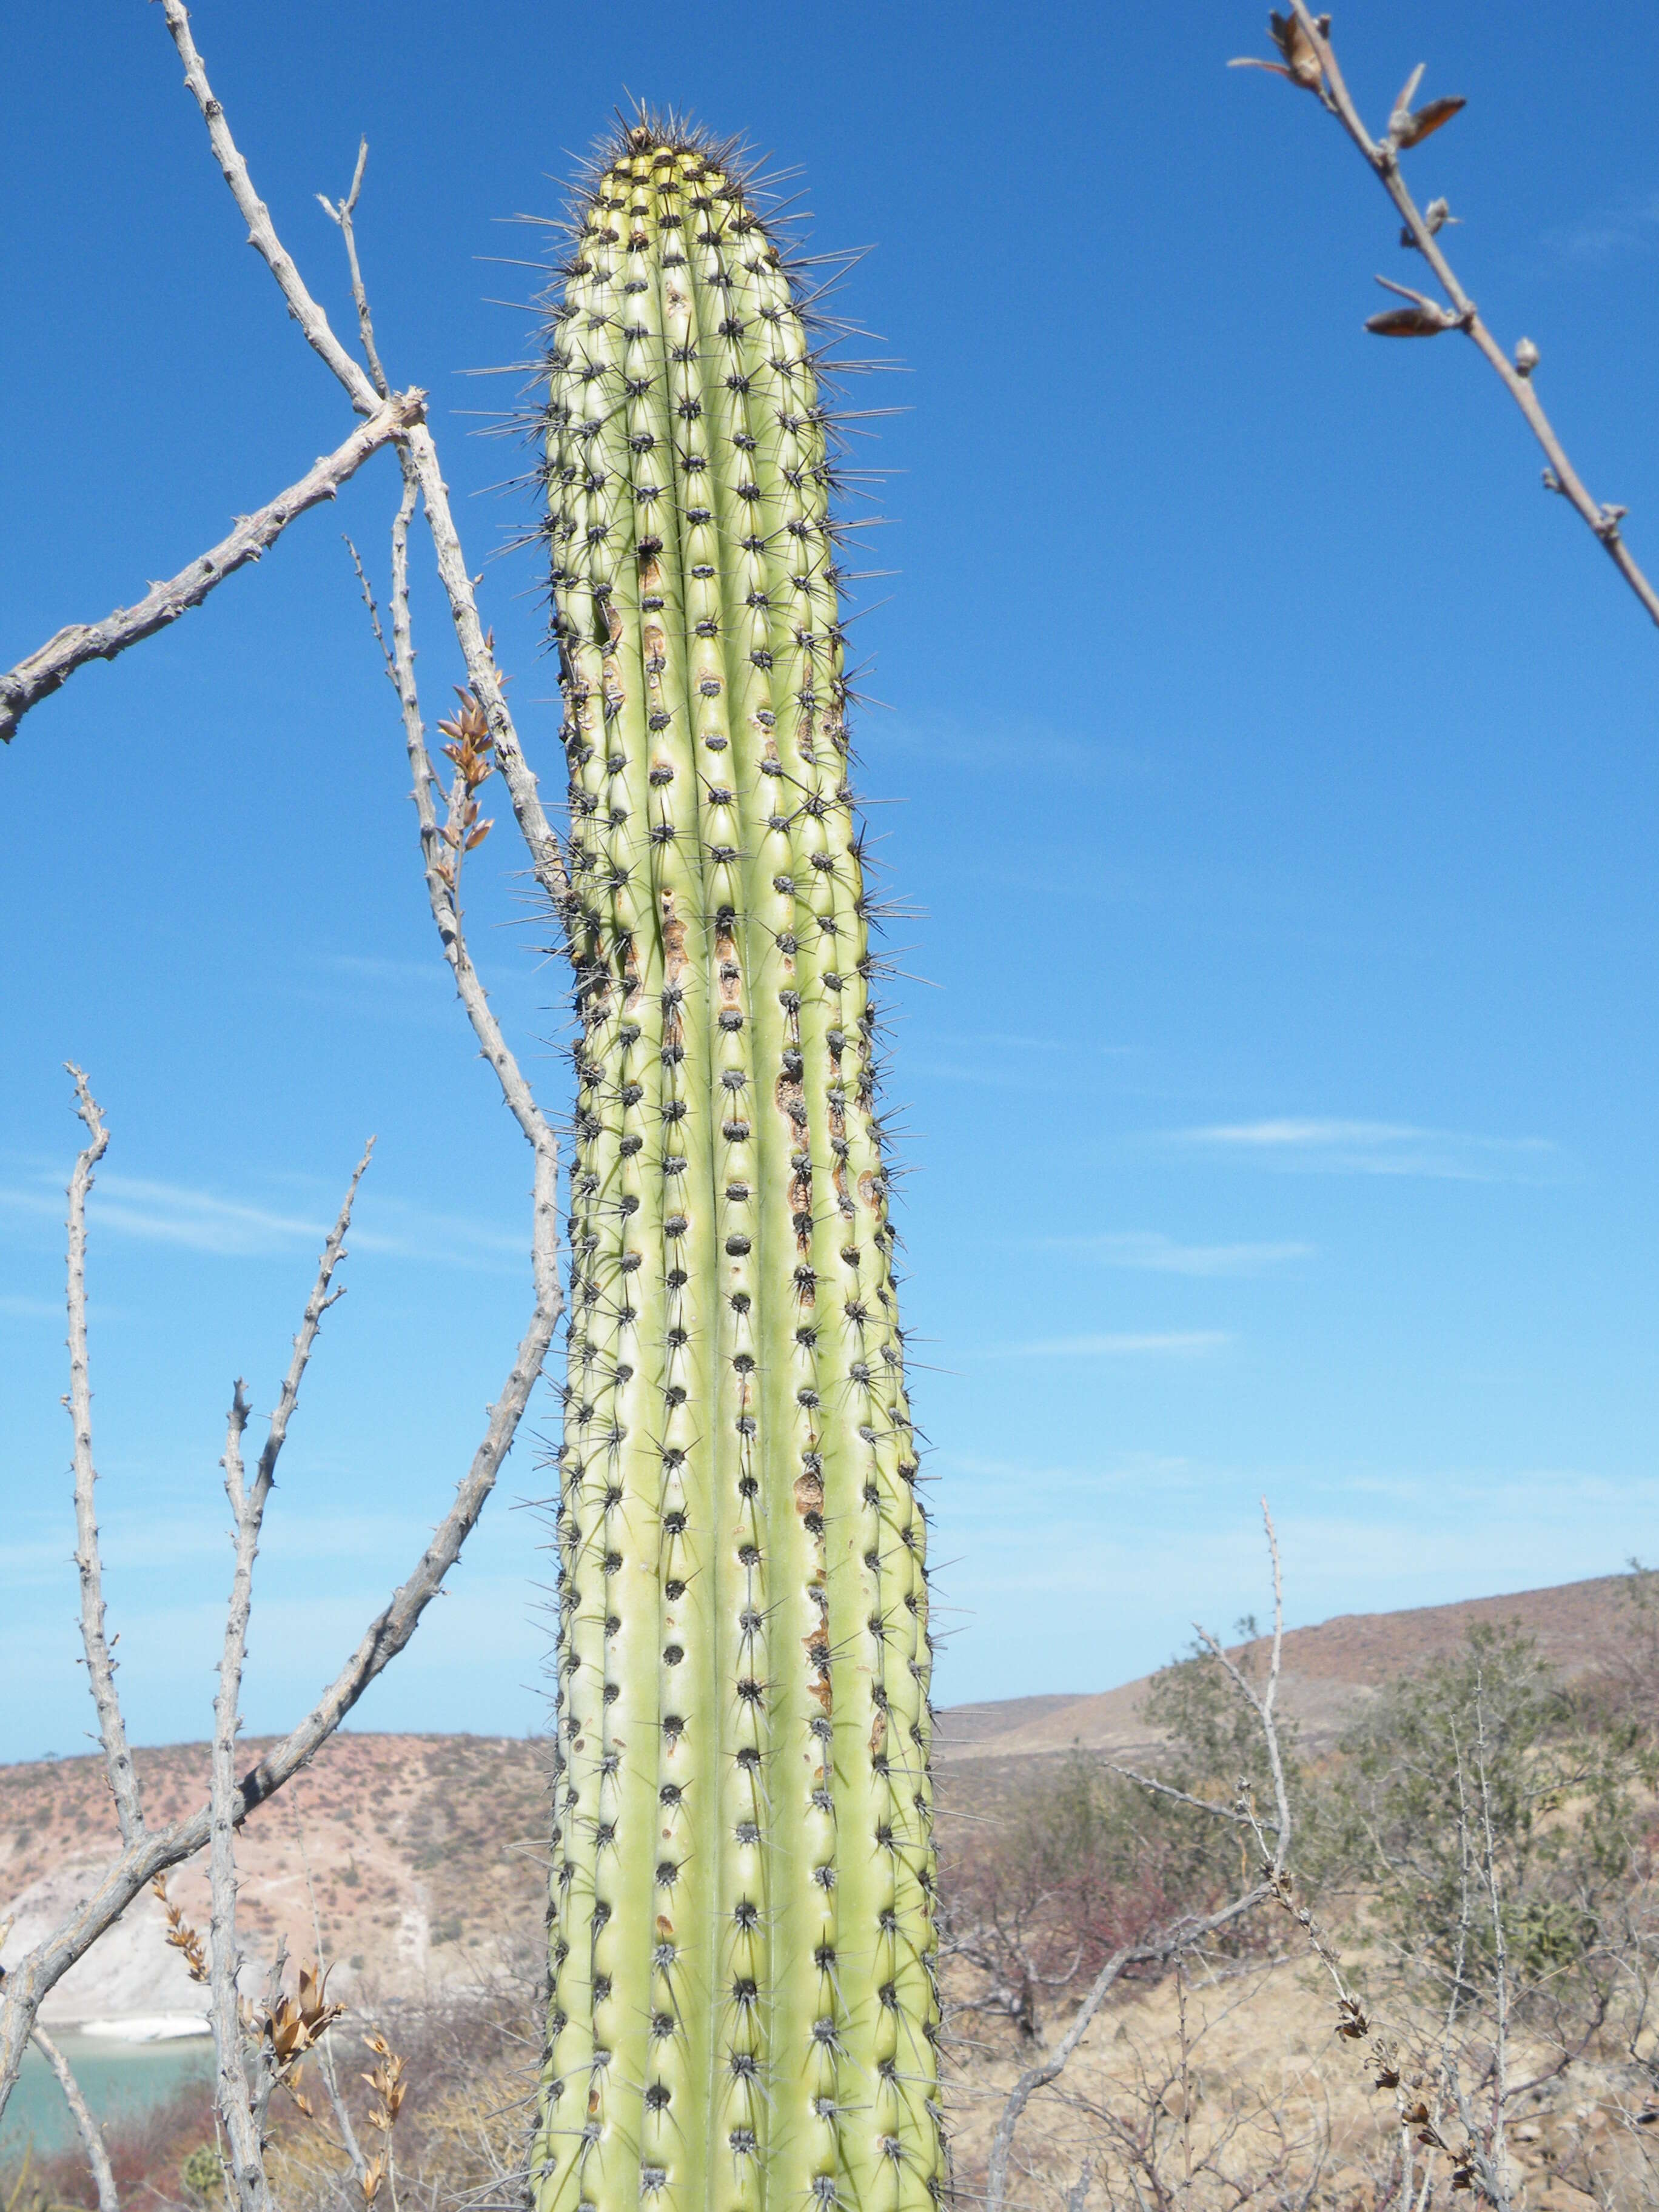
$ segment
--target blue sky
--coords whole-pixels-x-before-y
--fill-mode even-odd
[[[343,322],[337,240],[313,195],[344,189],[361,130],[372,143],[361,235],[392,375],[424,385],[531,754],[556,793],[556,712],[529,555],[484,558],[526,522],[514,447],[468,434],[514,385],[461,374],[524,356],[534,273],[481,258],[542,250],[501,218],[556,210],[560,177],[624,93],[683,105],[800,166],[817,247],[871,246],[845,296],[903,373],[866,384],[885,483],[869,583],[863,786],[897,899],[891,1092],[902,1107],[917,1411],[933,1442],[944,1700],[1109,1686],[1263,1599],[1255,1499],[1273,1500],[1296,1620],[1549,1583],[1656,1551],[1657,639],[1572,516],[1539,491],[1537,455],[1468,347],[1368,339],[1374,270],[1410,280],[1380,192],[1310,100],[1222,63],[1266,46],[1255,5],[1105,12],[1072,5],[645,9],[580,19],[514,0],[237,8],[203,0],[196,31],[259,185],[314,287]],[[115,1132],[94,1206],[93,1331],[110,1599],[140,1741],[205,1734],[228,1547],[216,1462],[233,1376],[270,1404],[326,1221],[366,1134],[380,1135],[343,1304],[331,1318],[268,1524],[246,1717],[277,1726],[318,1688],[446,1504],[524,1316],[526,1164],[442,979],[419,888],[398,732],[338,538],[349,529],[380,574],[396,476],[385,457],[197,616],[40,708],[0,762],[10,830],[0,1070],[0,1758],[84,1747],[63,1411],[61,1190],[76,1138],[63,1060],[87,1065]],[[128,1],[16,18],[3,179],[0,664],[172,572],[344,435],[349,415],[244,242],[156,9]],[[1350,81],[1376,118],[1417,60],[1469,111],[1409,159],[1419,197],[1450,196],[1455,260],[1499,336],[1540,344],[1539,387],[1597,495],[1628,503],[1637,552],[1659,562],[1659,453],[1648,388],[1659,338],[1659,59],[1645,10],[1510,9],[1370,1],[1338,21]],[[368,1725],[524,1730],[541,1718],[540,1472],[526,1438],[452,1592],[359,1718]],[[558,1100],[561,978],[503,833],[472,878],[472,941],[514,1036]],[[428,706],[458,670],[424,577],[417,604]]]

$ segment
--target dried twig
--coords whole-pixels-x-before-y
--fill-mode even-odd
[[[1659,624],[1659,594],[1632,556],[1620,532],[1626,508],[1595,501],[1573,467],[1537,396],[1532,377],[1540,356],[1532,340],[1522,337],[1510,358],[1498,343],[1449,263],[1438,234],[1455,219],[1443,199],[1420,211],[1401,177],[1399,156],[1449,121],[1465,105],[1462,100],[1442,100],[1413,109],[1423,70],[1418,67],[1396,100],[1382,137],[1372,138],[1346,84],[1331,44],[1329,15],[1315,15],[1304,0],[1290,0],[1291,15],[1269,19],[1279,62],[1245,58],[1232,65],[1264,68],[1315,94],[1327,111],[1336,118],[1389,196],[1402,221],[1401,242],[1420,252],[1445,295],[1446,306],[1381,278],[1377,281],[1413,304],[1370,318],[1367,326],[1384,337],[1429,337],[1459,329],[1476,345],[1519,409],[1546,457],[1545,487],[1565,498],[1591,530],[1649,615]]]
[[[360,334],[374,386],[384,396],[391,389],[378,354],[370,308],[356,251],[353,218],[366,170],[368,148],[366,137],[362,141],[351,184],[346,197],[337,203],[329,201],[325,195],[318,194],[320,204],[341,229],[348,257],[354,300],[358,313]]]
[[[1109,1994],[1127,1967],[1145,1964],[1167,1966],[1206,1938],[1241,1918],[1273,1895],[1268,1883],[1260,1881],[1214,1914],[1182,1919],[1142,1943],[1121,1947],[1103,1965],[1060,2042],[1046,2058],[1024,2071],[1010,2092],[993,2138],[988,2172],[986,2212],[1002,2212],[1006,2203],[1007,2172],[1015,2131],[1030,2098],[1061,2075]]]
[[[31,2039],[54,2075],[65,2098],[92,2172],[97,2193],[99,2212],[120,2212],[118,2196],[105,2140],[66,2057],[48,2034],[36,2024]]]
[[[281,1452],[324,1315],[344,1291],[333,1287],[356,1192],[372,1156],[372,1139],[356,1170],[323,1254],[252,1485],[246,1481],[240,1443],[250,1414],[242,1382],[234,1384],[222,1464],[234,1525],[234,1566],[216,1703],[210,1797],[211,1838],[210,2008],[217,2068],[217,2099],[229,2149],[229,2169],[244,2212],[273,2212],[255,2097],[245,2063],[239,1994],[234,1835],[240,1796],[235,1773],[236,1737],[241,1724],[239,1709],[252,1599],[252,1573],[265,1510]]]
[[[235,144],[221,104],[214,94],[192,38],[188,12],[181,0],[161,0],[167,27],[185,67],[186,85],[196,100],[206,125],[213,154],[248,228],[249,241],[270,268],[306,338],[348,392],[359,412],[372,416],[380,398],[368,374],[334,335],[325,312],[309,293],[294,261],[277,236],[266,206],[257,193],[245,161]]]
[[[419,479],[436,560],[472,691],[485,714],[501,769],[538,880],[558,914],[567,912],[570,896],[562,850],[540,799],[537,781],[523,754],[490,645],[477,612],[473,585],[455,525],[435,444],[423,425],[414,425],[404,447]],[[275,230],[266,205],[259,199],[195,46],[184,0],[162,0],[167,27],[185,67],[185,80],[204,116],[215,155],[248,227],[250,242],[264,259],[307,340],[340,381],[361,413],[372,414],[380,403],[374,380],[342,345]],[[330,211],[344,230],[354,193]],[[367,308],[359,295],[360,322]]]
[[[366,2177],[368,2162],[357,2137],[339,2087],[338,2075],[329,2040],[325,2037],[317,2043],[318,2066],[342,2145],[361,2187]],[[303,1824],[296,1808],[294,1812],[294,1826],[312,1917],[316,1960],[325,1983],[327,1971],[325,1935]]]
[[[334,453],[319,459],[306,475],[253,514],[240,520],[232,532],[169,580],[155,584],[137,606],[117,610],[98,623],[69,625],[0,678],[0,740],[9,741],[24,715],[91,659],[110,659],[164,629],[205,599],[226,578],[259,558],[295,518],[330,498],[382,447],[404,438],[423,416],[426,394],[413,389],[389,397]]]
[[[1117,1763],[1103,1759],[1100,1763],[1105,1771],[1115,1774],[1144,1790],[1258,1832],[1273,1830],[1274,1823],[1262,1821],[1258,1814],[1200,1796]]]
[[[85,1277],[87,1197],[108,1143],[108,1131],[82,1070],[70,1065],[79,1115],[88,1132],[88,1144],[78,1155],[69,1187],[67,1289],[70,1389],[68,1404],[73,1427],[77,1568],[80,1580],[82,1639],[89,1688],[98,1716],[101,1744],[123,1843],[130,1843],[143,1828],[141,1794],[114,1680],[116,1664],[106,1632],[100,1544],[95,1504],[96,1469],[93,1454]]]
[[[439,823],[435,797],[439,783],[428,751],[416,683],[408,592],[407,533],[418,486],[411,469],[392,527],[392,642],[388,648],[370,585],[353,547],[352,555],[369,616],[399,700],[418,820],[423,871],[432,915],[459,994],[484,1056],[497,1077],[504,1100],[534,1153],[534,1208],[540,1233],[533,1241],[538,1292],[561,1308],[562,1294],[556,1264],[558,1143],[500,1029],[467,948],[459,901],[460,870],[465,853],[475,847],[490,825],[479,823],[473,793],[489,775],[490,733],[472,696],[463,694],[460,722],[442,726],[458,733],[448,749],[458,763],[444,823]]]

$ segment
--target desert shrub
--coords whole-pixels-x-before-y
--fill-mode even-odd
[[[1651,1813],[1628,1717],[1587,1715],[1540,1655],[1535,1640],[1516,1631],[1475,1627],[1461,1651],[1387,1687],[1346,1741],[1324,1790],[1325,1827],[1334,1861],[1345,1863],[1364,1893],[1363,1923],[1380,1942],[1384,1977],[1425,2000],[1492,2023],[1501,2006],[1510,2026],[1540,2034],[1562,2064],[1581,2051],[1612,2012],[1644,1909],[1651,1873]]]
[[[951,1992],[958,2011],[1010,2022],[1024,2041],[1039,2038],[1044,2009],[1084,1990],[1112,1953],[1183,1917],[1208,1914],[1249,1882],[1240,1832],[1194,1806],[1146,1789],[1079,1748],[1022,1796],[1018,1807],[984,1822],[950,1822],[941,1847],[942,1955],[955,1972]],[[1158,1765],[1158,1778],[1194,1797],[1230,1807],[1243,1781],[1270,1818],[1273,1791],[1257,1724],[1214,1656],[1200,1648],[1153,1678],[1146,1717],[1170,1736]],[[1274,1931],[1258,1917],[1232,1928],[1213,1947],[1231,1956],[1260,1949]],[[1304,1795],[1301,1770],[1292,1765],[1294,1790]]]

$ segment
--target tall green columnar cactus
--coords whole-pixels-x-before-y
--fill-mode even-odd
[[[560,1698],[551,1895],[551,2005],[534,2179],[538,2212],[909,2211],[939,2197],[924,1521],[896,1307],[887,1183],[874,1101],[867,894],[851,798],[825,406],[793,279],[727,155],[671,126],[641,125],[601,161],[551,328],[546,460],[555,617],[566,690],[579,1045],[568,1363],[558,1509]]]

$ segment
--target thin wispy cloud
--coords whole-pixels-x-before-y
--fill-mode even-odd
[[[1158,774],[1158,760],[1151,749],[1136,749],[1092,733],[1085,737],[1067,727],[1034,722],[963,723],[952,718],[901,715],[884,732],[884,740],[895,764],[890,781],[902,783],[897,764],[914,762],[929,766],[939,762],[972,774],[1004,771],[1012,748],[1041,759],[1049,769],[1102,781],[1148,781]]]
[[[1536,1138],[1502,1138],[1375,1121],[1285,1116],[1236,1124],[1216,1125],[1170,1133],[1174,1142],[1242,1158],[1279,1170],[1481,1182],[1558,1180],[1561,1171],[1558,1149],[1551,1140]]]
[[[1643,200],[1620,209],[1595,210],[1570,222],[1548,228],[1542,234],[1541,243],[1547,256],[1559,264],[1602,268],[1623,258],[1651,252],[1659,242],[1659,194],[1650,194]]]
[[[94,1231],[222,1257],[265,1258],[319,1250],[332,1219],[221,1195],[209,1189],[103,1171],[98,1176],[89,1214]],[[358,1252],[481,1267],[502,1267],[528,1254],[528,1228],[507,1229],[459,1215],[434,1213],[392,1196],[366,1193],[356,1212],[349,1245]],[[36,1179],[0,1188],[0,1209],[39,1218],[63,1218],[64,1171],[42,1170]]]
[[[298,1244],[317,1244],[327,1232],[327,1224],[180,1185],[117,1175],[100,1175],[94,1206],[95,1226],[149,1242],[175,1244],[193,1250],[232,1256],[252,1256],[285,1251]]]
[[[1131,1231],[1043,1240],[1046,1249],[1074,1250],[1116,1267],[1200,1277],[1255,1275],[1277,1266],[1312,1256],[1316,1247],[1296,1241],[1204,1244],[1185,1244],[1159,1231]]]
[[[911,1074],[930,1079],[957,1082],[1000,1089],[1052,1088],[1063,1079],[1079,1055],[1075,1043],[1060,1038],[992,1032],[965,1034],[925,1032],[915,1037],[906,1062]],[[1138,1049],[1131,1046],[1096,1043],[1084,1048],[1092,1059],[1121,1060]]]
[[[65,1310],[63,1302],[18,1294],[0,1294],[0,1317],[33,1320],[64,1320]]]
[[[452,982],[447,966],[437,957],[426,961],[332,952],[319,956],[316,964],[326,972],[377,985],[404,984],[423,989]]]
[[[1133,1332],[1092,1334],[1044,1340],[1003,1347],[997,1356],[1010,1358],[1108,1358],[1152,1356],[1188,1357],[1213,1352],[1233,1341],[1231,1332],[1198,1329],[1194,1331]]]

